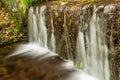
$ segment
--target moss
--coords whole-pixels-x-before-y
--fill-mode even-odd
[[[0,33],[0,44],[2,44],[6,43],[10,41],[15,42],[17,42],[22,35],[21,31],[22,29],[23,24],[22,26],[23,22],[21,21],[16,19],[16,17],[14,16],[9,12],[7,16],[5,11],[4,14],[4,16],[8,19],[4,20],[4,18],[1,22],[0,20],[0,26],[2,27]]]
[[[0,43],[4,41],[5,39],[4,35],[1,33],[0,34]]]
[[[10,12],[9,15],[10,19],[14,21],[16,23],[15,28],[16,26],[17,31],[20,31],[21,27],[23,23],[22,20],[17,20],[15,16],[13,16]]]
[[[0,26],[5,24],[5,23],[4,19],[3,21],[0,21]]]

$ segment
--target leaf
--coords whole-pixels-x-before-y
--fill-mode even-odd
[[[12,31],[10,27],[7,27],[6,29],[8,33],[11,33]]]
[[[63,24],[63,28],[67,27],[66,26],[66,24]]]
[[[4,75],[7,74],[7,70],[3,67],[0,67],[0,74]]]
[[[15,38],[14,37],[13,42],[16,42],[17,40],[17,38]]]
[[[20,59],[18,60],[17,60],[16,64],[17,66],[21,66],[22,64],[22,60]]]
[[[54,56],[50,59],[55,60],[57,58]]]
[[[2,34],[0,34],[0,42],[1,42],[5,40],[5,36]]]
[[[58,21],[61,21],[61,18],[58,18]]]
[[[80,63],[79,67],[82,68],[83,68],[83,62],[80,62]]]
[[[7,22],[3,21],[0,21],[0,26],[5,24]]]

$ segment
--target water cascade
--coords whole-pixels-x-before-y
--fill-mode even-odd
[[[77,67],[80,67],[81,64],[83,66],[83,70],[89,74],[93,76],[98,78],[100,80],[110,80],[108,58],[108,48],[106,43],[106,39],[104,35],[103,30],[105,26],[104,25],[104,20],[103,15],[99,14],[97,14],[97,10],[98,12],[99,8],[103,8],[101,5],[98,9],[94,4],[92,11],[93,10],[91,14],[93,15],[89,15],[86,22],[85,21],[84,17],[86,13],[85,12],[89,7],[89,5],[85,6],[82,9],[84,13],[81,15],[80,16],[78,28],[79,29],[77,38],[76,49],[75,59],[74,61]],[[55,48],[55,42],[54,29],[52,12],[50,12],[51,26],[52,30],[51,35],[51,42],[47,40],[47,27],[45,21],[46,23],[45,11],[46,13],[46,6],[42,6],[40,7],[36,7],[34,10],[32,6],[29,10],[29,32],[30,42],[34,42],[41,45],[43,47],[48,48],[48,45],[50,42],[51,46],[52,47],[49,47],[50,50],[55,52],[55,50],[57,46]],[[67,6],[64,11],[64,20],[63,25],[64,29],[63,32],[63,37],[65,40],[66,50],[68,58],[68,59],[73,60],[73,55],[71,52],[71,43],[69,40],[69,34],[66,23],[66,14]]]
[[[51,51],[55,52],[56,51],[55,48],[55,41],[54,30],[53,21],[52,12],[52,10],[50,14],[51,16],[51,26],[52,30],[51,37],[51,48],[50,46],[51,50]]]
[[[66,12],[67,8],[65,8],[64,15],[64,21],[63,26],[64,28],[63,37],[65,40],[66,47],[67,53],[67,59],[72,60],[73,60],[73,56],[71,52],[71,45],[69,44],[71,44],[69,39],[69,35],[66,23]]]
[[[64,54],[68,55],[67,56],[66,58],[74,61],[76,66],[77,67],[82,69],[87,73],[93,76],[98,78],[100,80],[110,80],[110,75],[108,59],[108,54],[109,50],[108,46],[107,41],[110,41],[106,38],[106,34],[105,32],[107,28],[107,24],[106,15],[112,14],[114,7],[111,7],[111,5],[107,6],[102,5],[98,6],[94,5],[86,5],[81,7],[77,6],[73,7],[69,6],[65,7],[66,3],[58,6],[57,7],[58,12],[54,12],[54,6],[50,7],[48,7],[52,5],[46,6],[45,5],[38,7],[30,7],[29,12],[28,23],[29,21],[29,39],[31,43],[36,43],[45,48],[47,48],[54,52],[61,54],[60,50],[59,52],[55,49],[61,48],[61,50],[66,50]],[[71,11],[75,9],[77,14],[74,15],[78,18],[76,22],[79,22],[77,23],[76,24],[78,26],[74,26],[73,31],[72,35],[74,35],[74,38],[71,39],[70,34],[71,31],[69,27],[68,28],[67,19],[68,11]],[[57,14],[57,16],[60,16],[62,14],[59,14],[63,9],[63,12],[64,10],[62,19],[58,18],[57,18],[60,22],[56,23],[54,19],[54,14]],[[48,35],[49,29],[49,26],[50,26],[51,27],[51,31],[50,35]],[[72,48],[73,46],[71,45],[75,45],[76,49],[73,50]],[[61,26],[57,26],[54,24],[62,24],[62,28]],[[50,9],[50,13],[46,14],[47,13],[47,9]],[[59,28],[61,32],[57,32],[58,28]],[[50,20],[50,24],[49,25],[48,27],[47,21],[48,23]],[[45,16],[48,15],[49,15],[49,19]],[[72,40],[74,41],[77,43],[72,43]],[[68,25],[75,24],[71,22],[71,23]],[[46,39],[49,37],[50,39],[51,40]],[[61,43],[65,41],[65,45],[64,43]],[[58,48],[59,45],[63,45],[59,47]],[[63,6],[64,8],[60,7]],[[50,46],[47,45],[50,44]],[[55,8],[56,10],[56,5]]]
[[[77,39],[77,47],[76,45],[77,51],[77,55],[76,53],[77,57],[76,58],[79,63],[78,68],[81,63],[82,63],[83,65],[83,70],[96,77],[100,79],[101,80],[110,80],[109,77],[110,79],[109,71],[108,54],[108,48],[106,43],[106,39],[103,31],[105,30],[104,21],[105,20],[101,17],[101,19],[99,16],[102,16],[97,14],[97,9],[102,8],[103,6],[100,6],[99,8],[95,8],[97,7],[95,5],[93,8],[93,13],[91,17],[90,16],[90,21],[89,26],[87,22],[86,23],[84,22],[86,25],[87,23],[88,31],[83,30],[82,28],[86,27],[80,24],[78,27],[80,28],[79,31]],[[87,7],[82,7],[85,9],[87,9]],[[80,63],[80,59],[82,59],[82,60]],[[83,23],[82,21],[81,23]]]
[[[38,7],[37,6],[35,11],[32,6],[29,10],[29,13],[28,18],[30,18],[28,22],[30,23],[28,23],[29,27],[29,38],[30,42],[34,42],[40,44],[41,48],[42,47],[48,48],[47,43],[47,30],[45,20],[45,12],[46,6],[42,6],[41,8]]]

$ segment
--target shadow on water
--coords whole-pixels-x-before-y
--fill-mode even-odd
[[[5,80],[7,79],[3,79],[1,78],[9,76],[9,72],[7,71],[12,70],[13,67],[10,67],[6,65],[10,63],[9,62],[5,60],[5,56],[9,55],[9,54],[13,53],[13,52],[17,46],[22,45],[20,44],[24,44],[27,42],[15,42],[17,43],[10,44],[0,47],[0,80]],[[16,61],[17,62],[20,60]],[[15,61],[14,60],[14,62],[15,62]]]

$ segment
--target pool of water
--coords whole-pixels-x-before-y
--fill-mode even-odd
[[[27,43],[28,42],[16,42],[18,43],[14,43],[10,44],[0,47],[0,80],[7,80],[5,79],[1,79],[4,77],[8,77],[9,75],[8,71],[11,69],[12,71],[12,68],[6,65],[10,63],[7,61],[6,61],[5,57],[10,54],[14,52],[14,51],[19,45]],[[13,64],[13,66],[14,66],[14,65]]]

